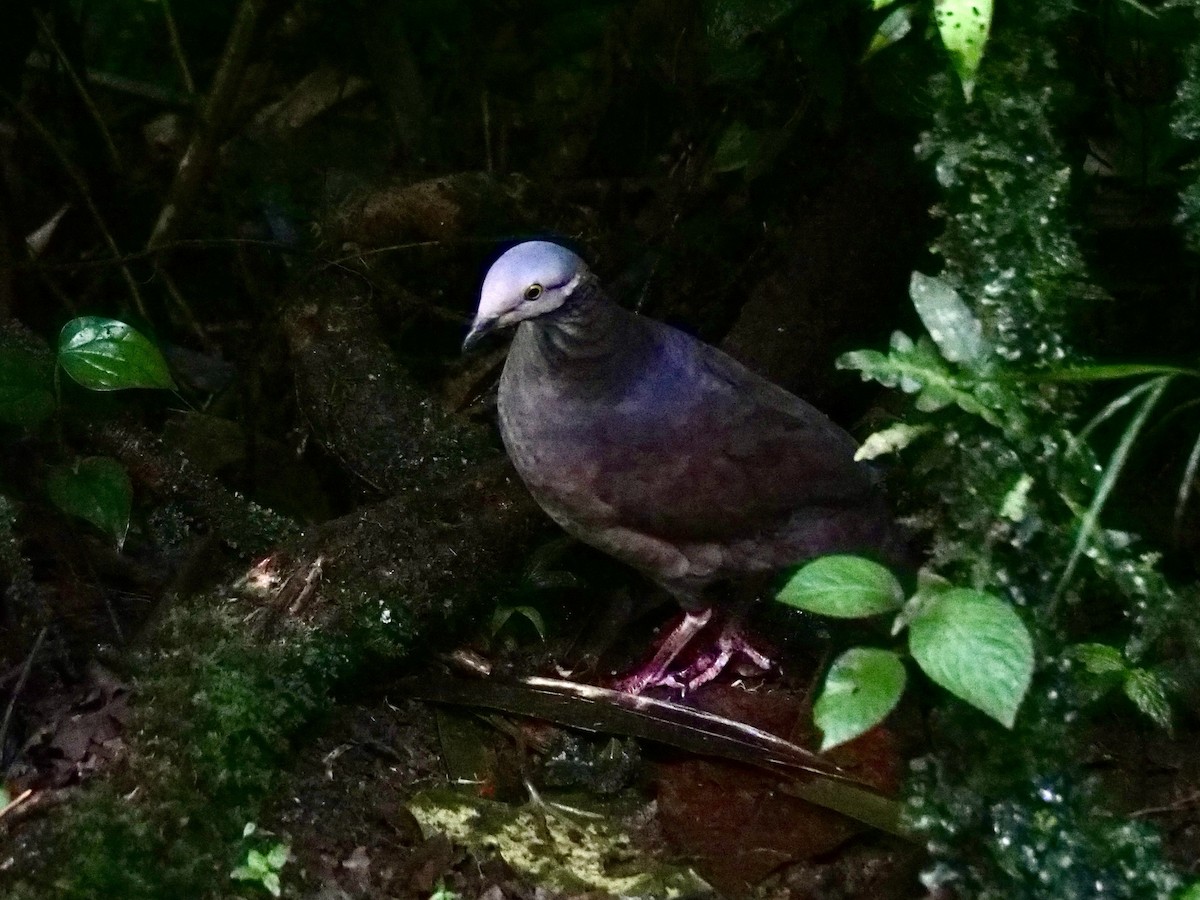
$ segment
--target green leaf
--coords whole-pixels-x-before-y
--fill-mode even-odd
[[[1034,664],[1032,640],[1023,622],[1010,605],[991,595],[971,589],[955,588],[936,597],[914,618],[909,627],[909,649],[919,666],[934,682],[1010,728],[1031,681]]]
[[[991,349],[983,337],[982,325],[956,291],[944,280],[913,271],[910,282],[910,298],[927,331],[945,359],[955,363],[979,365],[991,355]]]
[[[847,555],[829,555],[808,563],[791,576],[776,598],[784,604],[822,615],[841,618],[859,618],[899,609],[904,599],[903,589],[896,577],[885,567],[868,559]]]
[[[881,23],[876,30],[869,45],[862,58],[865,61],[881,51],[903,39],[911,30],[914,8],[913,4],[905,4],[892,11]],[[882,8],[879,2],[875,2],[876,9]]]
[[[50,499],[63,512],[83,519],[99,528],[114,538],[118,549],[122,547],[127,533],[132,505],[132,487],[125,469],[114,459],[103,457],[91,457],[78,460],[73,466],[57,466],[49,472],[47,488]]]
[[[760,135],[740,121],[735,121],[723,133],[715,150],[711,166],[713,171],[719,173],[735,171],[746,168],[757,157],[761,143]]]
[[[281,896],[281,882],[278,874],[274,872],[268,872],[262,877],[261,882],[263,886],[272,896],[277,897]]]
[[[1081,643],[1071,647],[1068,652],[1071,657],[1079,661],[1090,674],[1102,676],[1116,674],[1123,676],[1128,672],[1129,667],[1122,653],[1114,647],[1098,643]]]
[[[976,73],[982,60],[992,18],[993,6],[991,0],[935,0],[935,21],[942,40],[961,83],[964,96],[969,102],[972,96]]]
[[[520,606],[502,606],[497,608],[493,615],[491,625],[491,635],[494,636],[501,631],[514,615],[518,615],[530,623],[542,641],[546,641],[546,628],[544,619],[536,608],[526,605]]]
[[[1130,455],[1133,445],[1150,415],[1174,376],[1164,375],[1136,387],[1108,405],[1083,431],[1077,441],[1081,442],[1094,426],[1143,394],[1145,398],[1140,409],[1134,414],[1122,435],[1102,475],[1088,508],[1082,516],[1071,553],[1060,577],[1050,603],[1052,609],[1057,604],[1069,585],[1079,561],[1083,556],[1098,527],[1100,515]]]
[[[1034,480],[1028,473],[1023,473],[1007,493],[1002,501],[998,514],[1002,517],[1015,522],[1020,522],[1025,518],[1028,512],[1028,495],[1034,484]]]
[[[890,353],[885,355],[876,351],[865,350],[846,353],[837,360],[837,368],[859,370],[864,380],[873,380],[890,387],[898,387],[906,393],[916,394],[916,407],[923,412],[936,411],[952,404],[969,413],[978,416],[994,426],[1003,427],[1005,421],[998,410],[1003,410],[1013,427],[1019,430],[1024,427],[1018,399],[998,384],[962,378],[953,373],[932,342],[924,336],[916,342],[901,332],[895,332],[892,337]],[[976,394],[986,386],[987,404]]]
[[[59,334],[58,361],[69,376],[83,387],[98,391],[107,391],[134,388],[175,389],[175,384],[160,352],[145,336],[125,323],[103,317],[83,317],[69,321]]]
[[[902,695],[906,681],[906,670],[898,655],[890,651],[861,647],[848,650],[836,659],[826,676],[823,689],[814,706],[814,721],[823,733],[822,752],[858,737],[878,724],[893,710]]]
[[[1171,712],[1167,682],[1160,676],[1149,670],[1141,668],[1133,668],[1128,673],[1122,686],[1125,694],[1137,707],[1140,711],[1161,727],[1169,728],[1171,724]]]
[[[274,870],[279,870],[285,865],[290,856],[290,847],[285,844],[276,844],[269,849],[266,858],[266,862],[269,867]]]
[[[53,392],[53,370],[46,358],[28,350],[18,347],[0,348],[0,422],[13,425],[30,426],[37,424],[52,414],[55,408],[55,398]]]
[[[932,431],[932,425],[912,425],[904,423],[900,423],[873,433],[866,438],[854,456],[855,461],[871,460],[886,454],[899,451],[921,436]]]
[[[1200,881],[1197,881],[1188,886],[1184,891],[1176,900],[1200,900]]]

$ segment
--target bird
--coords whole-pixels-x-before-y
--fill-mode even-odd
[[[677,599],[685,615],[647,663],[617,684],[633,694],[661,685],[692,690],[712,679],[739,653],[764,670],[772,663],[746,639],[736,621],[723,628],[714,651],[701,654],[687,670],[671,672],[671,664],[713,617],[713,585],[782,571],[824,554],[857,552],[884,558],[896,556],[899,541],[877,472],[855,459],[857,443],[846,431],[805,401],[755,373],[719,349],[679,329],[616,304],[581,257],[561,243],[535,239],[514,245],[493,261],[482,282],[478,308],[462,347],[465,353],[491,332],[517,325],[499,383],[497,409],[500,434],[509,459],[536,502],[568,534],[639,570]]]

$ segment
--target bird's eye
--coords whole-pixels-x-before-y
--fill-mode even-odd
[[[544,290],[541,284],[534,283],[527,287],[524,292],[524,299],[527,301],[532,301],[537,300],[542,294]]]

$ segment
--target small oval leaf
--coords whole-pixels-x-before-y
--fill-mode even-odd
[[[820,696],[814,705],[814,721],[823,733],[822,752],[858,737],[878,724],[893,710],[902,695],[906,682],[906,670],[898,655],[890,651],[861,647],[848,650],[835,660],[828,673]]]
[[[909,625],[909,649],[919,666],[934,682],[1010,728],[1031,682],[1034,664],[1033,643],[1026,626],[1011,606],[998,598],[976,590],[957,588],[945,592],[924,607]]]
[[[119,550],[123,545],[128,529],[132,505],[132,487],[125,469],[114,459],[103,457],[92,457],[79,460],[74,466],[59,466],[50,471],[47,484],[48,493],[52,502],[65,513],[82,518],[113,537]]]
[[[107,391],[134,388],[175,389],[176,385],[161,354],[151,341],[131,326],[114,319],[90,316],[70,320],[60,332],[58,347],[58,362],[69,376],[83,387],[98,391]]]
[[[957,363],[979,363],[991,352],[983,337],[981,323],[955,290],[945,281],[914,270],[910,280],[910,298],[929,334],[945,359]]]
[[[913,14],[915,9],[915,4],[905,4],[892,11],[881,23],[876,30],[869,45],[862,58],[864,62],[882,50],[894,44],[905,37],[911,31]]]
[[[0,348],[0,422],[14,425],[29,426],[37,424],[53,413],[55,406],[53,390],[53,372],[47,353],[41,356],[28,350],[17,347]]]
[[[903,603],[904,596],[901,584],[887,568],[870,560],[850,555],[831,555],[819,558],[805,565],[789,578],[776,599],[785,604],[814,613],[840,618],[861,618],[898,609]]]

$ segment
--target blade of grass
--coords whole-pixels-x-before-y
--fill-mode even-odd
[[[1197,471],[1200,466],[1200,434],[1193,444],[1182,475],[1174,511],[1173,533],[1173,540],[1176,545],[1180,545],[1181,535],[1182,519],[1188,499],[1192,491],[1192,487]]]
[[[1075,572],[1079,560],[1096,529],[1100,515],[1127,461],[1133,445],[1154,408],[1173,379],[1174,375],[1163,375],[1133,389],[1111,404],[1085,428],[1075,442],[1080,443],[1088,431],[1142,394],[1147,394],[1146,398],[1126,428],[1103,473],[1091,502],[1080,523],[1074,546],[1050,602],[1050,610],[1053,614]]]

